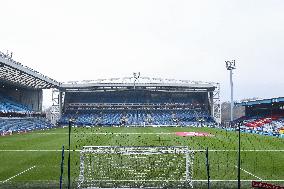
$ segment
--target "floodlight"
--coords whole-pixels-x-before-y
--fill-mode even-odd
[[[236,69],[236,67],[235,60],[231,60],[233,61],[225,61],[227,70],[231,70]]]

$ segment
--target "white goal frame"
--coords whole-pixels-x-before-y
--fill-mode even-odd
[[[190,150],[188,146],[84,146],[80,153],[80,173],[78,181],[78,188],[142,188],[155,188],[174,187],[177,185],[182,188],[192,188],[193,186],[192,177],[193,179],[193,163],[194,151]],[[155,156],[156,157],[160,155],[161,160],[156,161],[160,163],[162,159],[168,155],[174,157],[172,161],[176,160],[180,164],[176,167],[185,166],[185,167],[181,169],[185,172],[178,173],[182,175],[182,178],[178,179],[147,179],[143,178],[143,173],[141,173],[141,178],[137,179],[130,179],[126,178],[122,180],[123,179],[93,179],[94,172],[101,170],[93,170],[96,163],[102,163],[98,160],[100,155],[117,156],[124,156],[122,157],[132,156],[128,158],[135,158],[137,159],[142,158],[147,159]],[[111,158],[105,158],[104,161],[108,161],[117,165],[113,162]],[[183,159],[181,163],[179,157]],[[86,174],[91,178],[86,178]],[[162,163],[167,164],[167,162],[162,162]],[[121,166],[120,170],[124,169]],[[89,165],[87,162],[89,159]],[[173,174],[177,174],[175,171]],[[169,168],[165,165],[164,167]],[[172,170],[167,170],[170,172]]]

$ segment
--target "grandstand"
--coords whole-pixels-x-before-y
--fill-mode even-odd
[[[34,130],[51,128],[53,125],[44,118],[45,117],[42,113],[42,90],[57,87],[59,87],[59,83],[43,75],[32,69],[22,65],[22,64],[14,60],[8,55],[4,53],[0,52],[0,98],[0,134],[4,135],[21,132],[26,132]]]
[[[283,96],[278,98],[265,99],[259,100],[247,101],[237,104],[240,106],[244,106],[245,108],[245,116],[239,119],[238,121],[243,121],[242,130],[243,131],[248,133],[252,133],[264,135],[273,136],[284,137],[284,100]]]
[[[26,106],[22,104],[18,103],[11,99],[11,97],[6,96],[2,96],[0,93],[0,109],[1,113],[27,113],[32,112],[32,109],[27,106]]]
[[[196,82],[142,77],[135,84],[133,78],[129,78],[102,80],[83,82],[75,82],[62,84],[60,94],[65,97],[59,102],[65,102],[59,107],[63,107],[62,117],[59,122],[66,125],[70,119],[75,119],[76,125],[89,125],[112,126],[124,125],[147,126],[151,125],[170,126],[178,125],[185,126],[202,125],[213,126],[216,122],[220,123],[219,84],[215,83]]]

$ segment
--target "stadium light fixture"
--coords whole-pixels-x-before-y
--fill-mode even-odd
[[[231,96],[231,109],[230,114],[231,112],[230,119],[231,123],[233,120],[233,109],[234,105],[233,92],[233,70],[236,69],[236,65],[235,60],[231,60],[233,61],[225,61],[227,70],[231,71],[230,72],[230,80]]]
[[[236,69],[236,65],[235,60],[231,60],[233,61],[225,61],[227,70],[231,71],[230,72],[230,78],[231,96],[231,116],[230,121],[231,119],[231,125],[233,122],[233,109],[234,105],[233,92],[233,70]],[[238,189],[242,188],[241,187],[241,177],[240,173],[241,167],[241,134],[241,123],[238,123]]]
[[[236,67],[235,60],[231,60],[233,61],[225,61],[227,70],[231,70],[236,69]]]

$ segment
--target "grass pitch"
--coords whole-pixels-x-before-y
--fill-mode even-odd
[[[175,127],[148,127],[144,128],[134,127],[93,127],[91,128],[72,128],[71,147],[71,172],[72,186],[76,188],[76,184],[79,174],[79,150],[84,146],[186,146],[195,151],[194,155],[193,174],[193,178],[195,185],[201,186],[200,183],[207,184],[203,180],[207,180],[205,163],[206,161],[204,149],[209,148],[210,176],[212,181],[212,185],[216,184],[216,188],[235,188],[236,182],[231,181],[237,179],[237,158],[238,136],[236,132],[228,132],[223,130],[211,128]],[[0,188],[59,188],[59,182],[62,144],[65,146],[64,175],[64,186],[66,189],[67,173],[67,161],[68,153],[67,149],[68,141],[68,128],[59,128],[46,131],[37,131],[29,133],[0,137]],[[241,137],[241,147],[242,151],[241,158],[242,165],[241,180],[266,180],[270,183],[274,183],[284,185],[284,139],[267,136],[263,136],[243,133]],[[176,136],[174,132],[206,132],[215,136],[210,137],[184,137]],[[249,187],[250,182],[243,181],[243,188]]]

